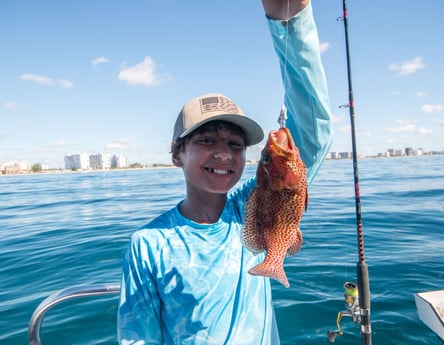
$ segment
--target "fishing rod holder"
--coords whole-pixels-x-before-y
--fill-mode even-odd
[[[344,316],[351,317],[354,323],[361,323],[361,312],[359,302],[359,296],[357,284],[350,282],[345,282],[343,286],[344,288],[344,297],[346,310],[339,311],[337,317],[337,331],[328,330],[328,338],[331,343],[335,342],[337,336],[343,335],[343,333],[341,325],[341,321]]]

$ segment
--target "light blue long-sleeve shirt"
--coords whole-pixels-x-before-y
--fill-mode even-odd
[[[249,275],[248,270],[264,258],[264,254],[254,255],[241,245],[240,233],[244,220],[244,206],[249,195],[255,186],[255,177],[229,195],[219,221],[213,224],[198,224],[182,216],[177,206],[161,215],[134,233],[124,261],[118,317],[118,336],[120,344],[169,344],[194,345],[227,344],[276,345],[280,344],[273,308],[269,278]],[[288,109],[287,125],[290,129],[306,164],[309,181],[313,179],[329,148],[330,142],[330,127],[327,88],[319,54],[319,45],[310,5],[284,25],[281,21],[269,20],[273,41],[281,63],[286,92],[285,103]]]

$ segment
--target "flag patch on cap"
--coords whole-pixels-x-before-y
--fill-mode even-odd
[[[201,109],[202,113],[210,112],[215,111],[224,111],[231,114],[237,114],[241,112],[240,108],[233,102],[229,99],[225,97],[216,96],[201,98]]]

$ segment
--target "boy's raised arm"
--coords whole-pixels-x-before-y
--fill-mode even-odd
[[[290,130],[307,168],[307,175],[309,183],[312,181],[329,151],[332,138],[330,108],[327,83],[321,59],[317,30],[313,16],[310,0],[262,0],[265,12],[267,16],[275,50],[279,59],[285,95],[284,103],[287,108],[287,126]]]

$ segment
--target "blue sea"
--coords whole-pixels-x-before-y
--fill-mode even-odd
[[[181,170],[174,168],[155,169],[0,176],[0,345],[27,344],[29,321],[34,310],[46,297],[59,290],[74,285],[119,282],[122,258],[131,234],[141,225],[176,204],[184,195],[184,184]],[[444,289],[444,156],[365,159],[359,160],[359,169],[366,261],[369,267],[373,344],[391,345],[414,344],[442,344],[439,338],[419,320],[413,293]],[[357,245],[353,172],[352,160],[326,161],[309,191],[309,206],[301,225],[304,241],[302,251],[284,261],[291,286],[287,289],[273,282],[274,301],[282,344],[328,344],[327,330],[336,330],[336,314],[344,309],[343,283],[356,281],[356,265],[359,259]],[[41,335],[43,345],[59,344],[117,344],[115,324],[118,295],[86,297],[68,301],[51,309],[44,320]],[[360,327],[349,318],[342,320],[344,335],[337,338],[336,344],[361,344]],[[255,174],[255,165],[248,165],[243,178]]]

